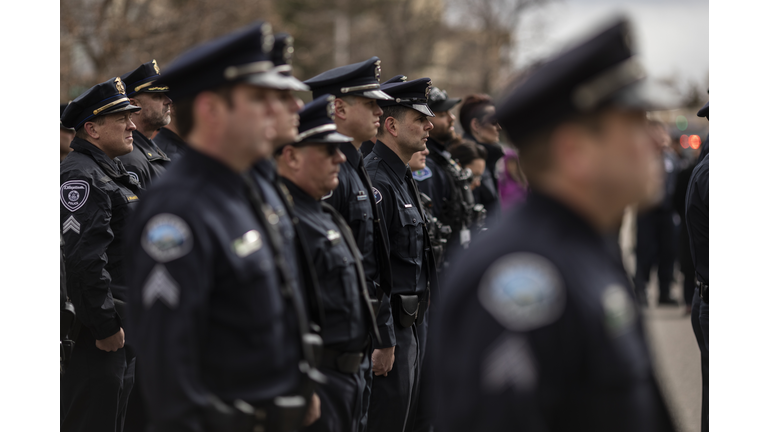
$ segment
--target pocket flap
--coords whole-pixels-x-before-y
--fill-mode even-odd
[[[402,309],[408,316],[413,316],[417,313],[419,304],[419,299],[417,295],[399,295]]]

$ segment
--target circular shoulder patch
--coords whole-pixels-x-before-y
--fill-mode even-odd
[[[71,180],[63,183],[60,188],[60,200],[63,206],[71,212],[74,212],[81,208],[87,201],[89,194],[90,187],[89,183],[83,180]]]
[[[374,187],[372,189],[374,197],[375,203],[377,204],[382,201],[383,197],[381,193]]]
[[[538,255],[530,253],[512,253],[497,259],[487,270],[480,281],[478,296],[481,304],[498,322],[508,329],[515,331],[528,331],[550,324],[559,318],[563,312],[566,298],[563,283],[558,270],[550,261]]]
[[[426,166],[421,170],[414,171],[412,172],[412,176],[415,180],[419,181],[422,181],[432,177],[432,172],[430,168]]]
[[[191,231],[187,223],[182,219],[175,215],[167,213],[162,213],[153,217],[147,222],[142,235],[141,244],[145,251],[156,261],[162,263],[168,262],[179,258],[185,255],[191,250],[193,243],[193,239]]]

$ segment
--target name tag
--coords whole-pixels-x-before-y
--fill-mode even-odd
[[[368,198],[368,197],[365,191],[359,191],[357,196],[357,200],[360,201],[367,200]]]
[[[327,233],[327,237],[330,242],[334,245],[338,244],[340,240],[340,234],[338,231],[332,230],[328,230]]]
[[[263,244],[260,233],[255,230],[250,230],[241,237],[233,241],[232,246],[233,251],[235,252],[237,256],[243,258],[255,252],[261,248]]]
[[[406,204],[405,203],[404,208],[412,208],[412,204]]]

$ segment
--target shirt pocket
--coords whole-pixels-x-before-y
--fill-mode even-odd
[[[405,260],[410,261],[415,263],[420,257],[420,249],[423,245],[423,233],[421,227],[423,221],[418,211],[414,206],[409,208],[401,208],[398,210],[399,222],[398,230],[395,239],[395,246],[394,251],[396,255]]]

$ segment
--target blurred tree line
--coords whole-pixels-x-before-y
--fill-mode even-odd
[[[295,38],[294,73],[299,79],[307,79],[330,68],[367,59],[375,55],[382,59],[382,82],[399,73],[412,78],[430,76],[435,84],[457,98],[473,92],[495,93],[506,85],[517,71],[511,60],[516,44],[516,31],[526,12],[554,0],[180,0],[60,0],[60,100],[66,103],[94,84],[130,71],[142,63],[156,59],[162,71],[178,54],[199,43],[221,35],[260,19],[271,23],[275,32],[286,31]],[[449,26],[445,17],[449,11],[461,18]],[[298,93],[299,97],[310,98],[309,94]]]

